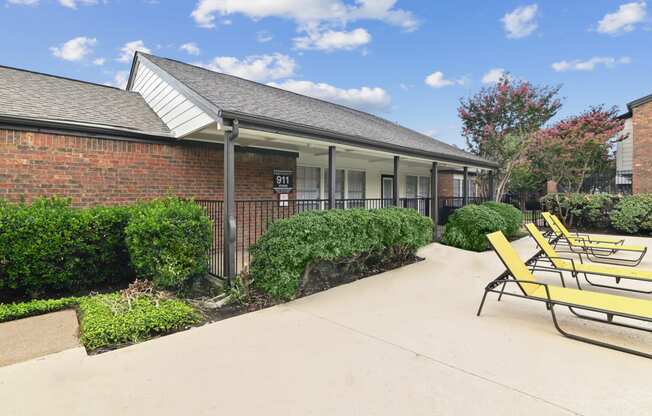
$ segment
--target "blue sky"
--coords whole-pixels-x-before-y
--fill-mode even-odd
[[[100,83],[123,84],[133,49],[145,49],[155,54],[205,66],[370,111],[453,144],[464,146],[457,109],[460,98],[475,93],[503,70],[535,84],[563,85],[564,107],[560,116],[576,113],[594,104],[619,105],[622,110],[627,102],[652,92],[652,6],[643,1],[586,0],[522,2],[518,1],[298,0],[0,0],[0,64],[28,69]]]

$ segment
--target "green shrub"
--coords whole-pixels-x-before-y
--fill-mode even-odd
[[[618,202],[620,197],[615,195],[603,194],[558,193],[546,194],[541,200],[542,208],[545,211],[551,212],[563,219],[567,226],[594,228],[607,228],[610,224],[610,212]]]
[[[80,298],[79,303],[79,308],[81,315],[80,340],[87,349],[94,350],[101,348],[109,348],[143,341],[157,335],[165,334],[183,329],[201,322],[201,316],[187,303],[177,299],[157,299],[153,296],[140,296],[127,303],[118,293]]]
[[[254,286],[277,299],[288,300],[296,297],[301,275],[307,265],[320,260],[330,260],[349,257],[359,254],[389,248],[411,252],[431,241],[433,229],[432,220],[411,209],[385,208],[374,210],[357,209],[343,210],[332,210],[320,212],[307,212],[272,223],[265,234],[249,249],[252,259],[250,270]]]
[[[31,205],[0,203],[0,297],[39,296],[46,292],[69,291],[95,287],[99,285],[128,279],[132,277],[124,239],[123,230],[129,218],[129,211],[125,208],[72,209],[68,199],[37,199]]]
[[[34,300],[18,303],[4,304],[0,304],[0,322],[14,320],[56,311],[69,308],[74,307],[78,304],[80,298],[72,297],[66,297],[68,298],[40,300]]]
[[[617,203],[610,215],[612,226],[617,230],[628,233],[648,233],[652,232],[652,194],[640,194],[623,197],[621,201]]]
[[[506,224],[505,233],[507,237],[512,237],[518,234],[523,223],[523,215],[520,209],[517,208],[510,204],[491,201],[481,204],[484,206],[488,207],[498,213],[502,217]]]
[[[202,208],[195,203],[174,198],[153,201],[139,205],[134,209],[128,225],[125,231],[127,244],[132,264],[139,277],[151,280],[157,288],[176,289],[181,288],[192,279],[203,275],[207,272],[209,251],[212,237],[211,223]]]
[[[478,252],[485,251],[488,247],[488,243],[486,239],[486,234],[497,231],[507,232],[508,225],[503,217],[497,211],[488,206],[471,204],[458,209],[449,217],[442,238],[442,243],[448,245],[459,248]]]

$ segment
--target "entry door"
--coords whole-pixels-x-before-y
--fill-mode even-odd
[[[394,177],[391,175],[382,175],[381,197],[383,200],[383,206],[391,206],[392,204],[394,185]]]

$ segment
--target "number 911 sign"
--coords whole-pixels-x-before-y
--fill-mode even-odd
[[[280,193],[288,193],[292,191],[293,187],[293,171],[274,170],[273,175],[273,188],[275,192]]]

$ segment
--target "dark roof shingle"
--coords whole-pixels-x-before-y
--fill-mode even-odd
[[[311,127],[345,135],[354,136],[388,145],[399,146],[425,152],[478,162],[483,165],[492,164],[487,160],[471,154],[458,148],[376,116],[340,105],[298,94],[292,92],[173,60],[138,52],[145,58],[214,105],[220,110],[251,115]]]
[[[169,129],[150,108],[140,94],[115,88],[18,69],[0,66],[0,116],[65,123],[86,124],[102,127],[131,131],[145,134],[169,136]]]

